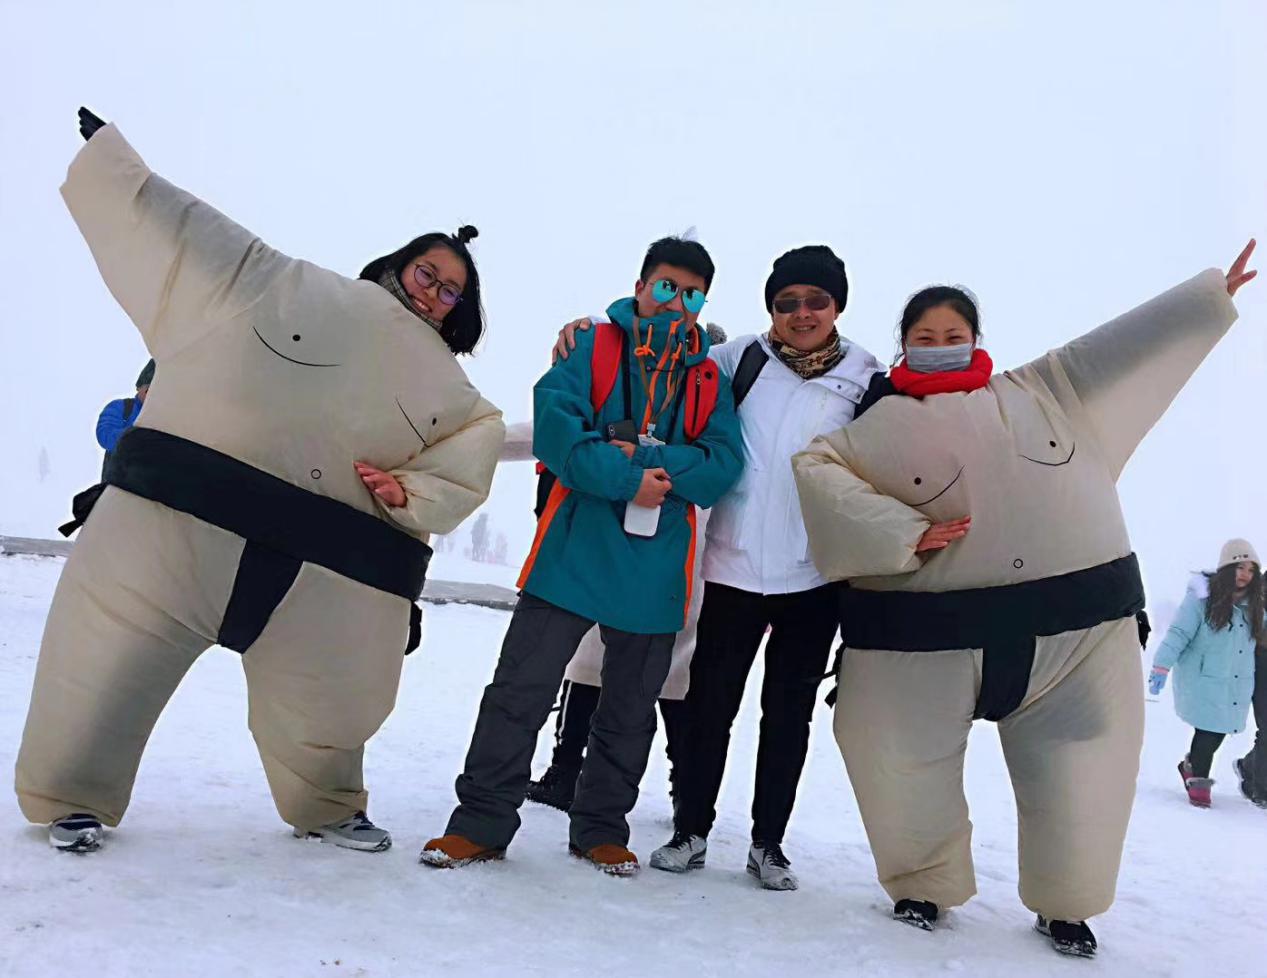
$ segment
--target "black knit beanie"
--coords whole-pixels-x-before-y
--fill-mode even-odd
[[[138,376],[135,387],[137,388],[145,387],[150,385],[153,379],[155,372],[155,362],[152,358],[147,363]]]
[[[829,247],[822,245],[808,245],[788,251],[775,260],[772,271],[765,285],[765,302],[767,311],[771,311],[774,297],[780,290],[793,285],[811,285],[822,289],[834,298],[838,312],[845,310],[848,292],[848,282],[844,263]]]

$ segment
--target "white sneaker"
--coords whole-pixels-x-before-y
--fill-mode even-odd
[[[348,818],[305,832],[295,829],[294,834],[296,838],[318,839],[342,847],[362,851],[377,852],[389,849],[393,843],[389,832],[374,825],[363,812],[357,812]]]
[[[761,883],[762,888],[773,890],[796,890],[799,885],[798,879],[790,867],[790,862],[783,853],[780,844],[766,845],[753,843],[750,849],[747,864],[747,872]]]
[[[49,845],[60,851],[83,853],[97,851],[101,846],[104,833],[102,824],[95,816],[79,813],[75,813],[55,820],[49,824]]]
[[[654,850],[649,861],[653,868],[676,873],[684,873],[690,870],[704,868],[707,849],[707,840],[701,836],[675,832],[669,843]]]

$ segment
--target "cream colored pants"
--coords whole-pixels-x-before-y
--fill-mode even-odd
[[[117,825],[126,811],[144,747],[161,711],[195,659],[215,642],[232,589],[244,541],[238,536],[112,487],[102,496],[67,562],[56,591],[43,638],[29,712],[16,767],[16,788],[22,812],[33,822],[44,823],[75,811],[94,815],[108,825]],[[408,626],[408,601],[349,580],[316,565],[304,564],[260,635],[243,657],[248,689],[249,721],[278,811],[286,822],[301,830],[313,829],[368,807],[362,775],[363,748],[394,707]]]
[[[1125,835],[1134,798],[1143,734],[1143,697],[1137,626],[1133,618],[1038,640],[1028,689],[1020,707],[998,725],[1018,810],[1020,898],[1028,908],[1051,919],[1082,921],[1106,911],[1113,902]],[[933,902],[943,909],[961,905],[977,892],[970,848],[972,827],[963,788],[964,757],[981,675],[981,651],[899,652],[849,649],[843,659],[834,726],[876,862],[880,882],[894,901],[906,898]]]

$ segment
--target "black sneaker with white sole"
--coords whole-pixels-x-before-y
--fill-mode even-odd
[[[74,813],[53,821],[49,826],[49,845],[60,851],[80,853],[94,852],[101,847],[104,834],[102,823],[94,816],[82,813]]]
[[[1098,949],[1097,940],[1085,922],[1073,922],[1047,919],[1041,915],[1037,915],[1034,928],[1037,932],[1049,938],[1055,950],[1061,954],[1086,958],[1094,957]]]
[[[895,904],[892,915],[894,919],[920,929],[930,932],[934,930],[939,916],[939,907],[932,902],[909,899],[902,899]]]

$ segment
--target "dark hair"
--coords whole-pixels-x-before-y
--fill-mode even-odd
[[[949,307],[968,322],[974,341],[979,341],[981,334],[978,309],[976,297],[964,287],[937,285],[919,290],[908,299],[899,323],[897,339],[898,343],[894,363],[902,357],[902,347],[910,331],[929,310],[944,306]]]
[[[1209,594],[1206,602],[1205,619],[1212,629],[1218,631],[1231,626],[1232,612],[1235,601],[1237,564],[1229,564],[1214,572],[1205,574],[1209,587]],[[1253,577],[1246,591],[1246,612],[1250,623],[1251,633],[1256,643],[1262,644],[1264,636],[1264,587],[1260,568],[1255,563]]]
[[[656,241],[648,248],[641,269],[639,278],[645,281],[649,273],[659,265],[666,264],[686,269],[699,275],[705,280],[705,290],[709,289],[715,272],[715,266],[708,252],[699,242],[686,240],[675,236],[669,236]]]
[[[450,310],[440,325],[439,334],[455,354],[470,354],[482,337],[485,329],[479,275],[473,258],[467,246],[468,242],[478,236],[478,229],[466,224],[453,235],[442,232],[432,232],[417,237],[395,252],[372,261],[360,272],[359,279],[377,282],[388,269],[398,277],[410,262],[436,245],[444,245],[464,262],[467,274],[466,282],[461,301]]]

